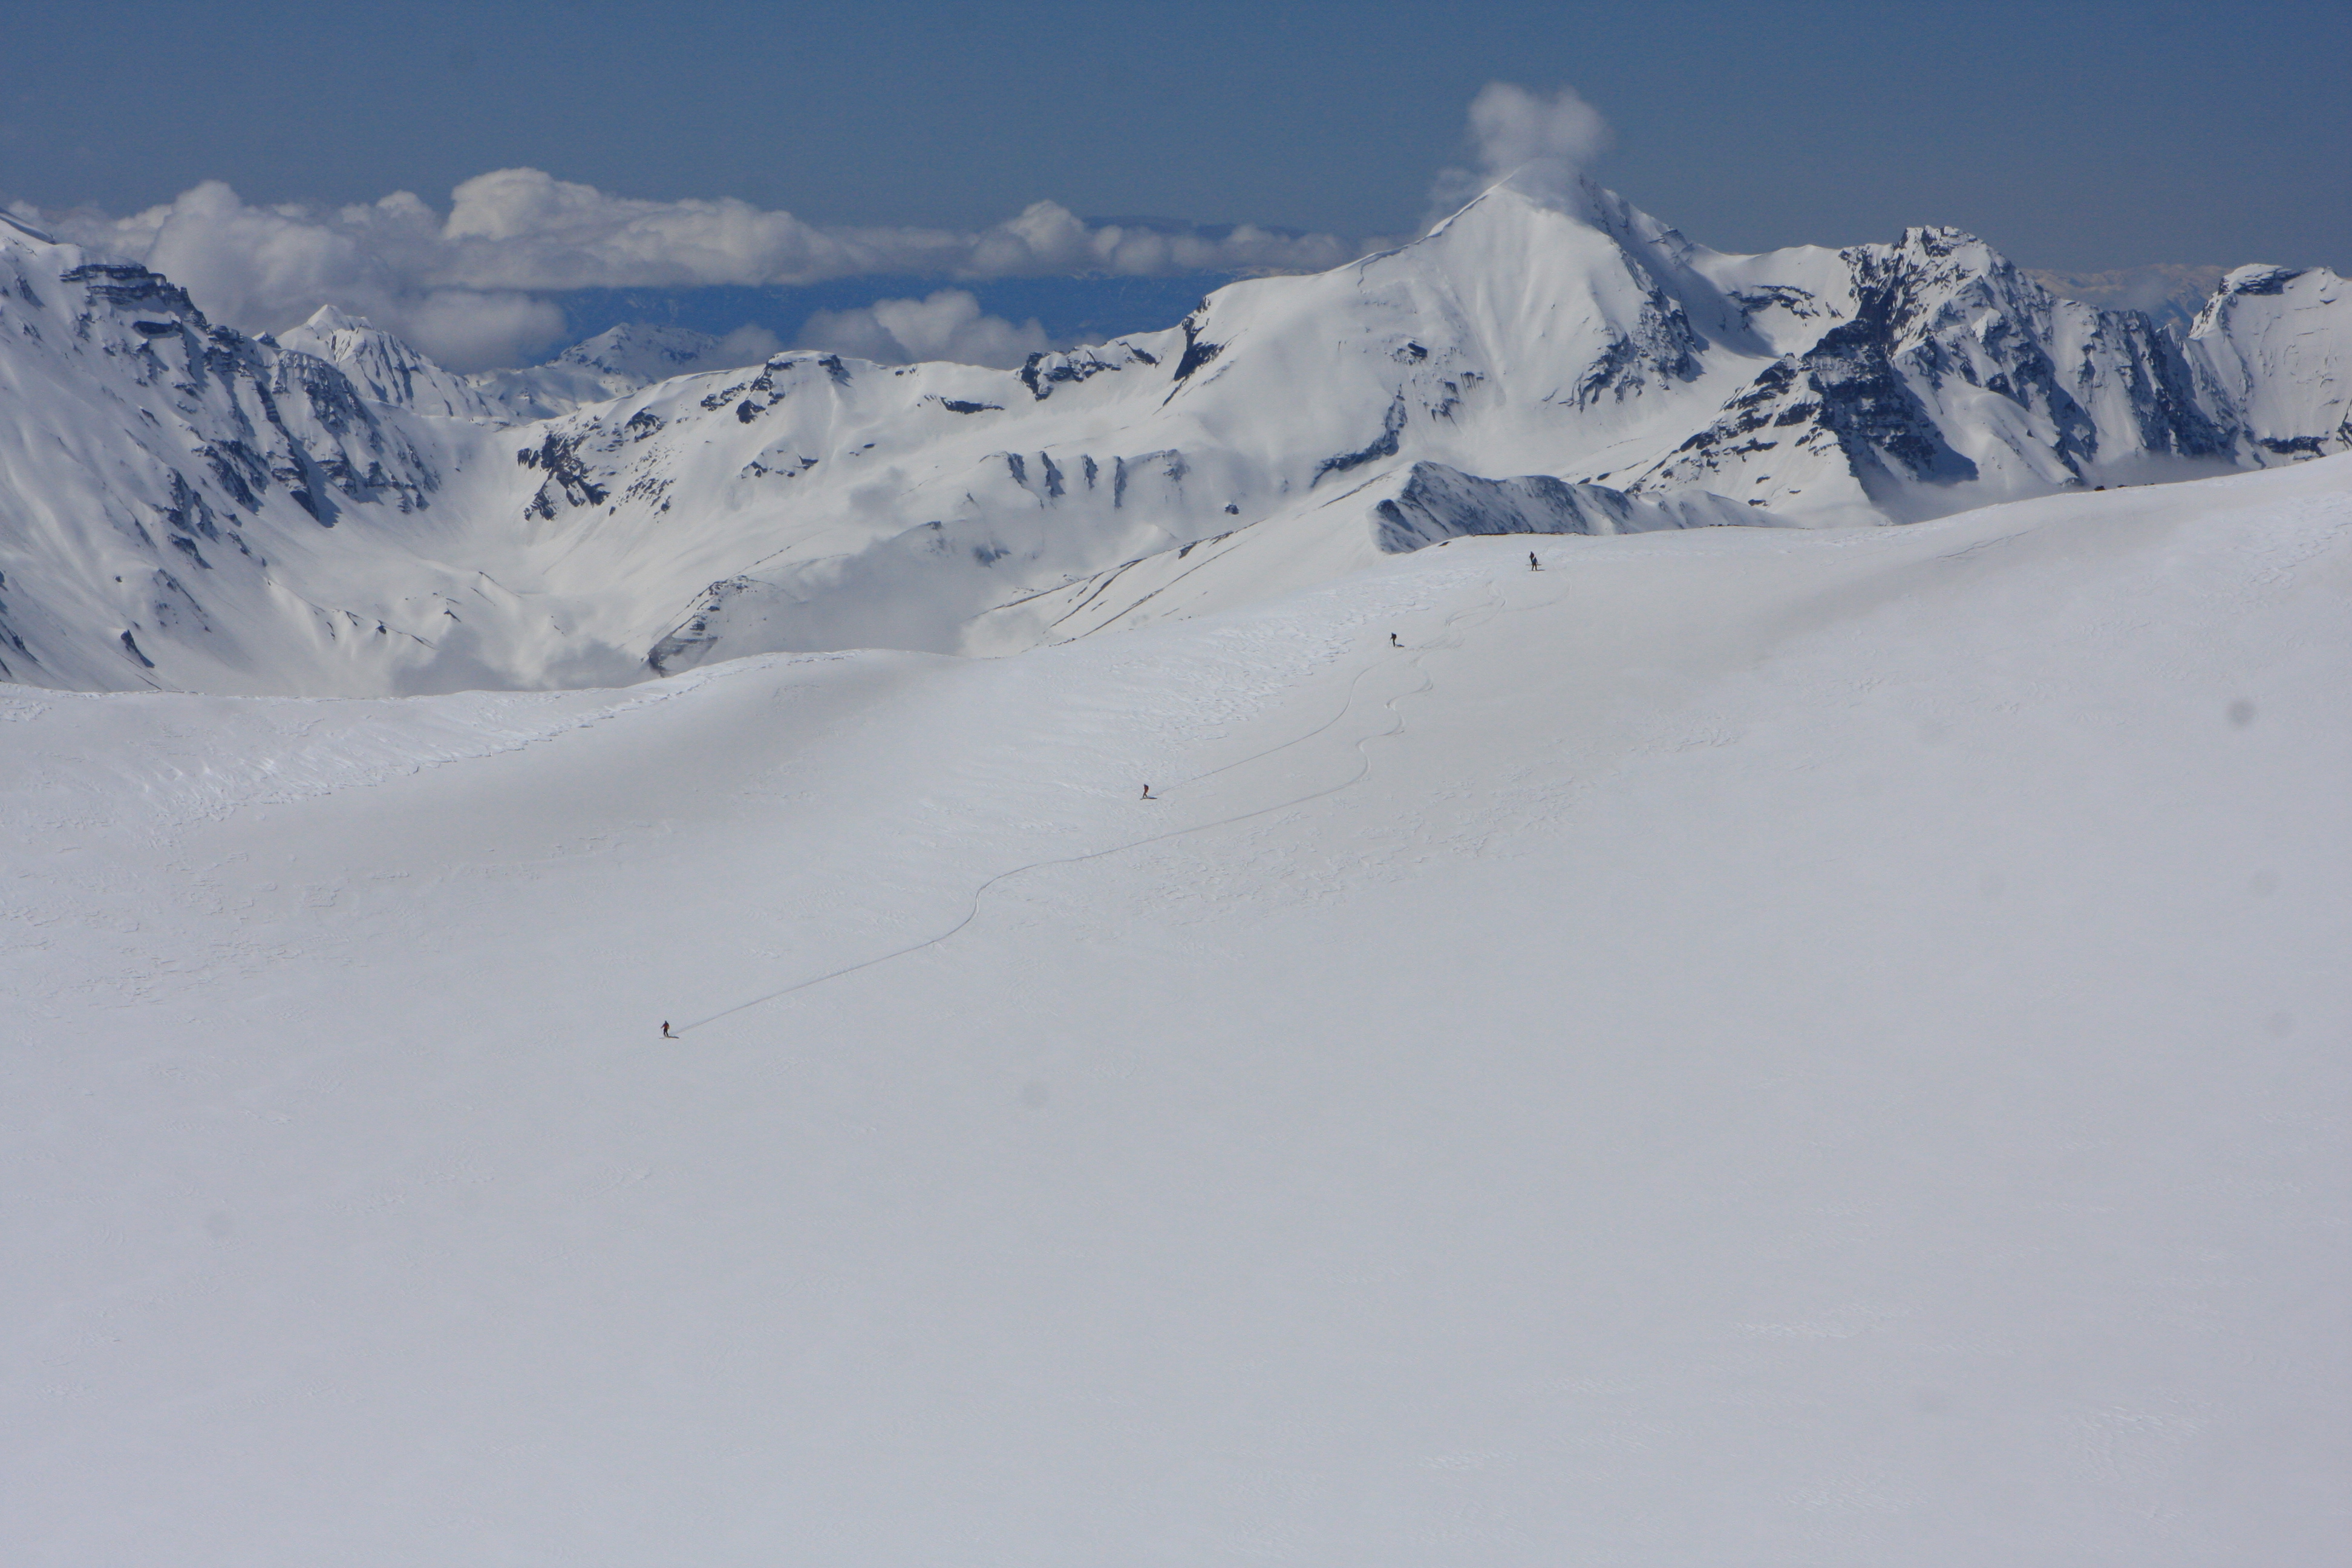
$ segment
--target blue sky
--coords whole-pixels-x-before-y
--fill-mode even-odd
[[[1727,5],[943,4],[660,5],[605,3],[246,4],[14,6],[0,51],[0,201],[125,215],[218,180],[248,205],[363,203],[408,190],[443,215],[462,181],[519,166],[625,198],[734,199],[823,226],[925,226],[978,232],[1045,199],[1081,217],[1139,214],[1322,232],[1344,244],[1411,230],[1443,165],[1463,163],[1465,108],[1490,79],[1578,90],[1614,132],[1597,175],[1704,242],[1727,249],[1892,238],[1906,223],[1948,222],[1981,234],[2024,265],[2084,269],[2164,261],[2352,265],[2352,5],[2296,0],[2233,11],[2185,4]],[[895,254],[871,271],[913,271]]]
[[[465,177],[520,163],[634,196],[736,196],[829,223],[982,225],[1045,197],[1082,213],[1142,213],[1363,234],[1391,231],[1417,218],[1434,169],[1457,156],[1465,104],[1486,79],[1576,87],[1616,128],[1604,178],[1724,248],[1885,237],[1906,222],[1947,221],[1980,231],[2034,266],[2086,267],[2165,260],[2352,262],[2352,7],[2344,4],[1739,5],[928,4],[341,4],[227,3],[14,6],[0,59],[0,190],[47,205],[142,206],[215,177],[254,200],[358,201],[405,187],[437,201]]]

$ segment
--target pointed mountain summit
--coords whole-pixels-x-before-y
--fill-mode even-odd
[[[349,316],[331,306],[323,306],[300,325],[275,335],[281,349],[307,353],[335,364],[367,398],[424,415],[447,417],[500,419],[510,416],[508,409],[468,379],[446,370],[391,333],[376,329],[366,319]]]

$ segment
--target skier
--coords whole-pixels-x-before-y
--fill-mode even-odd
[[[1391,633],[1391,639],[1392,647],[1401,647],[1401,643],[1396,633]]]
[[[664,1021],[661,1026],[661,1037],[667,1039],[674,1039],[677,1037],[673,1035],[669,1021]]]
[[[1529,554],[1530,571],[1541,571],[1539,560],[1535,552],[1531,551]]]
[[[1160,797],[1155,797],[1151,793],[1150,787],[1148,783],[1142,786],[1141,800],[1156,800]]]

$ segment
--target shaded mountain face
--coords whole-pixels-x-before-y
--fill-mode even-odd
[[[374,691],[620,680],[748,653],[865,646],[995,652],[1071,632],[1023,608],[1166,576],[1144,618],[1181,602],[1192,614],[1465,532],[1901,522],[2060,489],[2189,478],[2343,449],[2352,303],[2333,274],[2248,268],[2230,276],[2184,341],[2131,312],[2058,298],[1968,235],[1921,227],[1894,244],[1722,255],[1588,184],[1559,207],[1498,186],[1414,244],[1315,276],[1247,279],[1215,291],[1174,328],[1034,358],[1014,372],[786,353],[744,369],[668,374],[709,363],[713,342],[672,329],[618,329],[537,371],[454,378],[386,335],[327,312],[272,342],[211,330],[166,281],[16,234],[7,240],[0,356],[16,430],[0,556],[20,679],[58,685]],[[247,542],[246,577],[198,567],[151,520],[174,506]],[[256,465],[192,455],[252,450]],[[174,587],[128,592],[164,571]]]
[[[394,336],[327,305],[299,326],[275,335],[273,341],[282,350],[304,353],[334,363],[367,398],[421,415],[446,417],[504,419],[513,416],[505,403],[484,390],[476,379],[446,371]]]
[[[1843,507],[1903,521],[2070,486],[2185,477],[2232,457],[2228,433],[2196,399],[2189,365],[2177,344],[2137,312],[2105,312],[2052,295],[1980,242],[1952,229],[1913,228],[1898,245],[1849,247],[1818,291],[1784,280],[1738,294],[1740,300],[1822,328],[1806,342],[1775,331],[1785,351],[1729,400],[1717,418],[1639,477],[1636,489],[1707,487],[1784,510]],[[1770,273],[1778,258],[1723,258],[1720,272]]]
[[[364,395],[335,363],[211,324],[184,291],[143,267],[99,261],[13,225],[0,230],[0,677],[35,684],[99,689],[170,684],[336,687],[337,645],[379,634],[372,612],[348,614],[310,601],[304,591],[372,552],[353,532],[396,539],[436,500],[446,472],[425,423]]]
[[[2199,314],[2188,342],[2202,400],[2225,423],[2234,452],[2246,460],[2265,463],[2317,456],[2352,448],[2352,283],[2324,268],[2296,269],[2259,264],[2232,270]]]

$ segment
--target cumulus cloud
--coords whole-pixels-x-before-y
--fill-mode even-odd
[[[402,336],[436,360],[461,372],[517,363],[559,341],[565,321],[558,307],[522,289],[468,287],[435,265],[443,242],[440,220],[425,203],[405,193],[328,213],[297,205],[247,205],[226,183],[205,182],[169,203],[119,220],[84,210],[55,215],[47,222],[56,237],[140,261],[184,285],[210,317],[251,331],[283,331],[328,303]]]
[[[1054,202],[1037,202],[1013,219],[979,234],[957,269],[958,276],[976,278],[1076,272],[1105,272],[1133,277],[1210,270],[1324,270],[1353,258],[1360,250],[1328,235],[1294,235],[1247,225],[1215,229],[1129,222],[1089,226]]]
[[[728,368],[761,363],[781,352],[785,346],[773,331],[755,324],[747,323],[724,335],[708,355],[714,368]]]
[[[1357,249],[1328,235],[1294,235],[1247,226],[1218,230],[1134,223],[1090,225],[1053,202],[1038,202],[1006,222],[978,231],[900,227],[825,227],[733,199],[657,201],[622,197],[529,168],[484,174],[456,187],[446,216],[410,192],[340,208],[247,205],[226,184],[207,181],[166,204],[123,218],[86,211],[34,216],[63,238],[143,262],[185,285],[211,316],[250,331],[282,331],[328,303],[399,333],[455,370],[510,365],[552,343],[562,330],[562,313],[541,295],[577,288],[800,285],[866,274],[935,276],[946,280],[1092,272],[1142,276],[1201,270],[1315,270],[1345,262]],[[982,317],[948,330],[967,353],[1004,356],[1027,330]],[[946,318],[934,300],[886,302]],[[934,329],[901,313],[906,331],[921,340]],[[897,340],[876,306],[873,329]]]
[[[1492,82],[1474,98],[1468,113],[1468,134],[1476,163],[1475,169],[1450,168],[1442,171],[1433,194],[1433,205],[1441,216],[1456,209],[1483,190],[1503,182],[1539,201],[1557,205],[1568,201],[1580,174],[1610,143],[1610,131],[1601,114],[1573,90],[1564,87],[1547,96],[1507,82]]]
[[[1017,326],[1003,318],[983,314],[974,295],[963,290],[943,289],[922,300],[883,300],[867,308],[814,313],[800,333],[800,346],[827,349],[890,364],[940,360],[1000,368],[1018,367],[1031,354],[1054,346],[1035,319]]]

